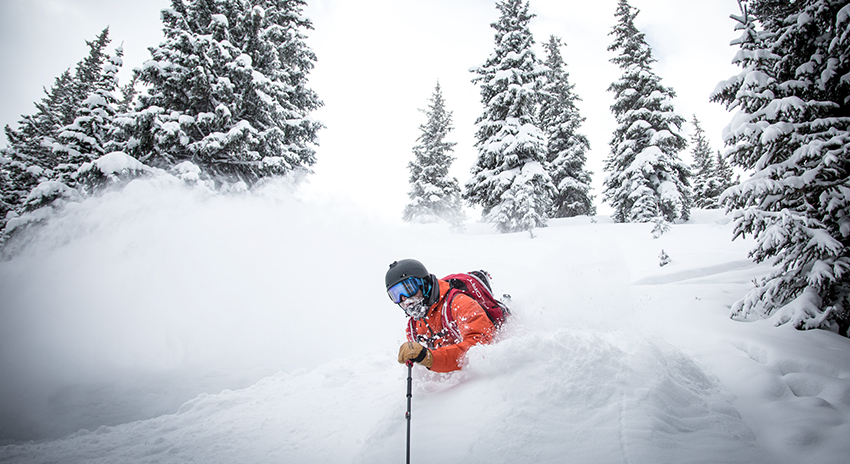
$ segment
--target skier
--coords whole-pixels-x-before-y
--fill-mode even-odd
[[[410,318],[407,330],[408,342],[401,344],[397,362],[405,364],[408,360],[418,363],[435,372],[448,372],[460,369],[464,355],[475,344],[492,342],[496,328],[481,306],[472,298],[464,294],[455,294],[446,310],[452,314],[444,314],[443,307],[451,285],[429,273],[421,262],[413,259],[404,259],[390,264],[385,280],[387,291],[392,301],[400,306]]]

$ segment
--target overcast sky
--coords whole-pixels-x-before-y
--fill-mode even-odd
[[[457,143],[452,173],[464,184],[475,160],[474,121],[483,110],[469,68],[481,64],[494,49],[492,23],[499,17],[494,0],[309,0],[305,14],[312,20],[316,29],[309,33],[308,44],[319,57],[310,82],[326,105],[314,115],[328,126],[320,134],[318,161],[305,192],[310,195],[343,195],[387,217],[399,217],[407,200],[409,163],[424,115],[417,110],[426,108],[437,79],[441,83],[448,110],[453,111],[454,128],[448,139]],[[165,0],[0,0],[0,123],[15,125],[21,114],[32,114],[36,102],[62,71],[73,66],[87,54],[86,40],[92,40],[104,27],[110,26],[111,48],[123,42],[125,53],[123,83],[131,70],[150,56],[146,48],[157,45],[162,38],[160,10],[171,3]],[[721,148],[721,131],[731,118],[722,106],[707,101],[716,84],[740,71],[729,63],[737,50],[728,43],[737,36],[730,15],[737,12],[737,0],[630,0],[640,11],[635,24],[645,34],[657,61],[653,70],[678,93],[674,104],[678,113],[690,121],[695,113],[702,122],[713,148]],[[581,129],[591,141],[588,163],[601,213],[611,212],[601,201],[602,167],[615,122],[609,110],[613,98],[606,89],[621,73],[609,60],[614,55],[607,51],[617,0],[531,0],[531,11],[537,15],[531,22],[539,58],[544,58],[542,46],[551,33],[564,39],[563,56],[580,101],[579,108],[586,121]],[[688,137],[692,128],[688,125],[682,129]],[[681,156],[690,163],[689,152]]]

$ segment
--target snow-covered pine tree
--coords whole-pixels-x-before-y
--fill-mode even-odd
[[[113,126],[110,138],[110,147],[112,150],[121,151],[127,154],[134,154],[138,155],[137,145],[139,140],[133,135],[137,133],[139,115],[136,111],[136,106],[139,93],[137,88],[138,80],[138,73],[134,73],[128,83],[120,87],[120,96],[117,102],[116,112],[112,121]]]
[[[413,148],[414,160],[409,163],[411,190],[409,194],[411,201],[404,209],[403,220],[416,223],[426,223],[443,220],[450,224],[453,229],[462,229],[464,217],[460,197],[460,187],[457,179],[449,176],[449,170],[454,159],[452,153],[456,142],[446,142],[445,138],[452,129],[452,112],[447,111],[439,82],[437,82],[427,110],[421,110],[426,114],[427,122],[419,126],[421,133],[417,140],[419,143]]]
[[[151,59],[145,62],[138,74],[138,80],[150,87],[147,94],[139,97],[136,134],[129,142],[135,156],[145,163],[166,168],[190,160],[218,180],[229,182],[240,180],[251,184],[265,176],[283,174],[296,170],[308,171],[315,162],[315,148],[321,123],[310,119],[310,112],[323,105],[316,94],[307,87],[307,77],[317,59],[305,42],[305,31],[312,28],[312,23],[302,16],[304,0],[171,0],[171,8],[162,11],[165,39],[159,46],[150,49]]]
[[[7,166],[13,161],[0,151],[0,231],[5,226],[5,222],[8,214],[13,213],[13,209],[15,205],[13,202],[14,198],[13,195],[17,193],[12,191],[11,186],[13,181],[11,170]],[[0,238],[0,244],[2,244],[2,238]]]
[[[138,75],[134,74],[131,78],[130,82],[121,87],[121,97],[119,101],[118,109],[119,113],[127,113],[131,111],[136,100],[138,93],[137,85],[138,81]]]
[[[88,56],[76,64],[74,75],[68,69],[55,79],[54,84],[49,91],[45,89],[45,97],[35,105],[37,112],[31,115],[22,116],[16,129],[8,125],[4,128],[9,145],[0,151],[0,168],[5,185],[0,185],[0,194],[6,210],[0,218],[0,229],[4,228],[8,220],[22,212],[29,196],[41,182],[49,181],[53,178],[55,169],[67,161],[61,153],[52,150],[63,127],[73,122],[77,110],[83,100],[93,88],[98,78],[106,55],[104,51],[109,42],[107,27],[92,41],[85,41],[89,48]]]
[[[120,103],[114,92],[119,88],[117,75],[122,65],[123,49],[119,46],[103,65],[103,69],[94,84],[90,93],[81,103],[73,123],[66,125],[58,135],[58,141],[53,144],[53,149],[64,162],[54,168],[54,180],[64,183],[70,187],[76,187],[76,180],[73,176],[83,163],[91,162],[114,150],[113,135],[115,129],[113,121]]]
[[[732,167],[718,149],[716,153],[714,162],[715,166],[715,175],[719,182],[721,195],[727,189],[739,183],[739,179],[737,175],[733,180],[734,172]]]
[[[732,307],[733,316],[775,317],[777,324],[789,323],[800,329],[833,327],[846,336],[850,325],[850,199],[850,99],[850,5],[845,1],[823,0],[799,0],[795,2],[780,2],[773,0],[751,0],[743,2],[736,29],[743,30],[742,36],[732,43],[740,46],[734,61],[743,69],[741,73],[719,84],[711,99],[737,112],[723,133],[730,159],[734,165],[753,172],[752,176],[723,194],[726,208],[735,212],[735,237],[752,234],[757,238],[757,246],[750,255],[757,262],[772,260],[776,270]]]
[[[662,267],[670,263],[672,261],[671,260],[668,254],[662,249],[660,254],[659,255],[659,266]]]
[[[481,65],[472,69],[477,76],[472,81],[479,84],[484,111],[477,119],[476,146],[479,154],[472,170],[473,177],[466,183],[463,197],[471,203],[482,206],[484,218],[495,225],[503,233],[527,230],[530,234],[533,228],[546,226],[555,186],[546,170],[546,138],[535,119],[540,89],[546,69],[536,57],[532,49],[534,41],[528,25],[532,17],[526,0],[503,0],[495,3],[501,14],[497,22],[490,24],[496,30],[494,53]]]
[[[73,122],[80,104],[90,94],[99,78],[106,55],[104,51],[110,40],[107,27],[92,41],[85,41],[89,48],[89,55],[76,65],[74,75],[66,71],[56,78],[54,85],[49,91],[45,90],[46,95],[40,102],[35,104],[37,110],[35,114],[23,117],[19,122],[17,130],[6,125],[6,133],[8,141],[7,156],[20,161],[30,166],[37,166],[44,170],[48,170],[65,161],[61,154],[55,152],[51,149],[63,127]]]
[[[623,73],[621,78],[610,85],[608,90],[615,94],[615,103],[610,107],[618,123],[610,142],[611,152],[605,163],[604,197],[614,209],[613,217],[616,222],[648,222],[661,215],[668,221],[689,219],[691,200],[688,166],[677,155],[686,146],[686,141],[679,133],[685,119],[674,113],[672,101],[676,94],[671,88],[661,85],[661,79],[652,71],[651,64],[655,62],[644,36],[634,25],[634,19],[639,12],[625,0],[620,0],[615,15],[618,20],[611,33],[615,39],[608,49],[619,54],[610,60],[619,66]]]
[[[13,128],[9,125],[5,125],[5,131],[9,146],[3,151],[12,159],[24,163],[27,167],[38,166],[43,170],[49,169],[56,164],[51,147],[65,118],[61,111],[70,106],[66,102],[71,99],[73,78],[68,69],[57,78],[49,91],[45,89],[45,96],[40,102],[35,104],[37,110],[35,114],[22,116],[17,128]]]
[[[90,49],[89,55],[80,62],[75,69],[75,76],[73,87],[75,93],[71,110],[66,112],[65,115],[73,120],[78,104],[90,95],[102,81],[103,67],[105,62],[109,59],[109,55],[106,50],[111,40],[109,37],[109,29],[107,26],[93,42],[86,42]],[[65,120],[66,125],[72,122]]]
[[[548,137],[547,169],[556,188],[549,216],[557,218],[584,215],[595,215],[596,211],[590,191],[591,173],[585,169],[586,154],[589,149],[589,142],[586,136],[578,131],[585,118],[581,117],[575,102],[581,99],[574,93],[574,84],[569,83],[569,74],[565,69],[565,65],[560,51],[561,39],[552,35],[544,47],[547,52],[547,58],[545,63],[548,68],[546,83],[542,88],[539,120],[542,128]]]
[[[691,123],[694,129],[691,139],[693,160],[691,171],[693,175],[693,205],[698,208],[715,209],[720,207],[719,197],[728,185],[719,177],[720,173],[717,161],[705,136],[705,132],[695,114]]]

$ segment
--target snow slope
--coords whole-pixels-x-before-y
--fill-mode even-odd
[[[0,373],[0,436],[10,444],[0,447],[0,462],[41,463],[400,462],[405,456],[406,368],[394,362],[406,318],[383,294],[382,279],[388,262],[405,257],[418,257],[437,275],[483,267],[493,275],[497,294],[510,293],[515,316],[496,344],[473,348],[464,371],[443,376],[414,367],[412,462],[777,463],[844,463],[850,451],[850,340],[822,331],[800,332],[765,321],[742,323],[729,320],[727,308],[769,269],[746,259],[753,242],[731,240],[731,224],[720,211],[700,211],[658,239],[652,239],[652,224],[614,224],[604,217],[557,220],[535,234],[497,234],[485,224],[469,223],[467,232],[456,235],[437,225],[416,226],[387,223],[339,200],[295,198],[278,182],[256,192],[224,195],[184,187],[171,178],[133,181],[125,190],[78,204],[52,223],[16,259],[0,264]],[[662,268],[658,264],[662,248],[673,260]]]

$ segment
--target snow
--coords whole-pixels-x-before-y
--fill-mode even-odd
[[[38,184],[27,196],[25,202],[28,203],[39,200],[45,197],[53,197],[67,192],[70,188],[62,182],[54,181],[46,181]]]
[[[171,171],[179,178],[185,182],[191,184],[200,182],[201,176],[201,168],[189,161],[184,161],[177,164],[171,168]]]
[[[41,176],[45,171],[44,169],[39,166],[35,165],[32,165],[27,167],[26,171],[34,176]]]
[[[650,145],[643,149],[640,153],[636,155],[634,159],[627,169],[624,170],[625,173],[629,173],[637,171],[646,170],[652,173],[653,169],[651,167],[658,163],[658,160],[664,157],[664,154],[658,146],[654,145]]]
[[[123,152],[111,152],[99,158],[92,163],[103,173],[107,175],[120,173],[123,171],[145,171],[150,169],[139,161]]]
[[[225,195],[160,173],[79,203],[47,223],[21,254],[0,264],[0,373],[0,439],[0,462],[31,463],[400,462],[405,452],[406,369],[395,361],[407,319],[385,296],[382,279],[389,261],[416,256],[438,275],[481,268],[490,271],[497,296],[509,292],[514,315],[495,344],[473,348],[462,371],[444,376],[414,367],[412,410],[412,462],[772,463],[844,463],[850,448],[850,340],[826,331],[802,332],[770,321],[738,322],[729,319],[729,307],[771,269],[747,260],[753,240],[731,241],[733,222],[720,211],[694,210],[688,222],[674,224],[658,240],[652,237],[653,224],[616,224],[606,217],[553,220],[531,240],[526,233],[498,234],[489,225],[469,222],[465,233],[452,233],[439,224],[419,225],[387,222],[364,213],[344,199],[297,197],[285,181],[270,182],[257,190]],[[670,255],[671,263],[659,268],[660,250]]]
[[[160,124],[160,127],[162,130],[171,134],[174,134],[180,131],[180,122],[170,121]]]
[[[252,60],[251,56],[243,53],[238,56],[234,61],[238,66],[249,68],[252,67]]]
[[[83,106],[88,107],[96,107],[94,106],[102,107],[108,104],[105,98],[99,93],[93,93],[87,97],[82,103]]]
[[[499,81],[506,80],[510,81],[517,72],[515,69],[508,69],[506,70],[497,70],[491,83],[491,84]]]
[[[261,72],[256,70],[252,70],[252,80],[255,84],[260,85],[267,85],[273,82]]]
[[[214,14],[212,15],[211,16],[211,25],[214,24],[223,27],[227,27],[228,25],[228,20],[225,14]]]

